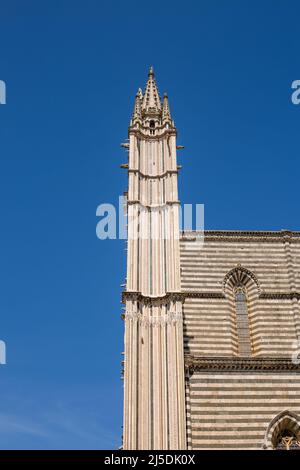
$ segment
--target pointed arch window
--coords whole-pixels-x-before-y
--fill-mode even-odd
[[[252,353],[250,334],[249,319],[247,301],[247,296],[244,288],[240,287],[235,290],[235,301],[236,319],[237,331],[239,350],[239,354],[243,356],[251,356],[251,351]]]
[[[293,412],[288,410],[284,410],[272,419],[266,431],[263,449],[283,450],[300,450],[300,417]]]
[[[300,450],[300,442],[297,438],[295,433],[288,429],[284,429],[280,434],[278,437],[274,448],[277,450]]]

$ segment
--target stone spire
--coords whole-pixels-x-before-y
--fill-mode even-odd
[[[163,104],[162,114],[162,118],[163,122],[172,122],[170,110],[169,105],[168,97],[167,93],[164,93]]]
[[[147,82],[143,99],[142,104],[142,111],[146,114],[160,114],[161,110],[161,103],[158,90],[155,79],[152,65],[149,70]]]

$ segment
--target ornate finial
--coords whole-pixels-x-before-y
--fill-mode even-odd
[[[150,76],[150,75],[154,76],[154,71],[153,66],[150,66],[148,75]]]

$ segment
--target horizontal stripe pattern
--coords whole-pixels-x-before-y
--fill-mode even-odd
[[[189,380],[189,423],[188,428],[191,449],[261,449],[264,443],[265,434],[272,419],[285,409],[300,414],[300,374],[271,374],[263,373],[259,374],[243,373],[194,373]]]
[[[253,273],[259,284],[249,282],[247,287],[249,322],[251,345],[251,353],[256,356],[291,356],[293,352],[297,338],[297,327],[300,332],[300,301],[295,299],[259,298],[259,293],[287,293],[300,291],[300,243],[292,242],[287,244],[283,238],[276,242],[264,243],[254,237],[252,242],[233,242],[223,241],[221,236],[219,240],[205,240],[201,249],[194,249],[197,245],[194,241],[181,239],[180,243],[181,265],[181,280],[183,292],[224,294],[224,287],[223,282],[226,274],[239,265]],[[225,297],[215,298],[202,297],[195,298],[189,297],[185,300],[183,312],[184,316],[185,352],[189,354],[200,355],[239,355],[239,339],[237,333],[236,317],[234,296],[227,289]]]
[[[252,357],[292,357],[297,336],[297,328],[300,333],[300,301],[287,296],[292,292],[300,292],[300,250],[299,235],[287,238],[280,234],[266,243],[257,235],[247,234],[247,240],[243,240],[243,233],[235,243],[232,234],[214,232],[213,238],[209,231],[200,250],[192,239],[182,238],[180,243],[181,257],[181,275],[182,291],[192,293],[186,299],[183,307],[184,327],[184,343],[185,353],[194,356],[226,357],[239,355],[239,339],[237,333],[235,302],[231,284],[228,289],[224,284],[225,276],[239,264],[254,275],[246,287]],[[262,449],[266,432],[271,421],[280,413],[285,410],[300,414],[300,375],[296,372],[223,372],[216,370],[211,372],[195,372],[191,377],[186,379],[187,435],[189,449]],[[272,294],[287,294],[285,298],[270,298]],[[260,298],[261,293],[268,294],[269,298]]]

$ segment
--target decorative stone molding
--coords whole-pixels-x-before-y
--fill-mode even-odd
[[[268,293],[265,292],[261,293],[259,298],[262,299],[269,299],[274,300],[278,299],[283,300],[291,300],[295,299],[299,300],[300,298],[300,294],[299,292],[281,293]]]
[[[251,271],[244,267],[240,265],[239,265],[229,271],[224,278],[223,282],[223,286],[224,294],[225,294],[227,284],[229,284],[230,283],[232,287],[247,286],[249,280],[252,280],[255,284],[257,288],[258,294],[260,294],[260,288],[258,280],[255,274]]]
[[[195,298],[214,299],[225,299],[225,295],[221,292],[183,292],[184,298]]]
[[[124,314],[124,320],[134,321],[134,320],[138,321],[140,325],[145,327],[152,326],[160,326],[168,324],[172,324],[182,322],[182,313],[178,312],[169,312],[166,314],[158,316],[145,316],[138,312],[129,312]]]
[[[176,292],[166,293],[164,296],[158,297],[143,296],[140,292],[134,292],[124,291],[122,294],[122,303],[124,303],[128,300],[132,300],[141,302],[145,305],[150,305],[157,306],[166,305],[172,301],[174,302],[179,301],[184,302],[185,294],[180,292],[174,293]]]
[[[198,371],[266,371],[275,371],[277,372],[294,371],[300,372],[300,364],[294,364],[291,360],[291,358],[276,358],[272,359],[264,357],[219,357],[198,357],[189,355],[185,355],[185,366],[191,374]]]
[[[149,134],[149,130],[148,128],[141,125],[138,126],[140,127],[130,127],[129,130],[129,137],[131,133],[132,134],[133,134],[138,138],[147,140],[159,140],[164,137],[171,135],[177,135],[177,132],[175,128],[170,128],[168,129],[167,130],[165,126],[161,128],[157,127],[157,131],[158,131],[156,135],[151,135]]]
[[[184,302],[188,298],[215,299],[225,299],[226,297],[224,293],[220,292],[191,292],[185,291],[177,293],[167,293],[166,295],[159,297],[152,297],[144,296],[138,292],[128,292],[126,291],[122,293],[122,303],[124,303],[128,300],[134,300],[143,302],[146,305],[163,305],[167,304],[171,301],[179,301]],[[259,294],[259,299],[279,300],[291,300],[295,299],[300,300],[300,293],[298,292],[282,293],[284,292],[272,293],[263,292]]]
[[[155,175],[149,175],[145,174],[138,169],[130,168],[128,170],[129,173],[137,174],[143,178],[151,180],[154,179],[159,179],[164,178],[169,175],[178,174],[178,170],[168,170],[163,173]]]
[[[290,242],[296,243],[300,243],[300,232],[298,231],[229,231],[204,231],[204,237],[206,241],[215,241],[230,242],[234,243],[239,242],[258,242],[267,243],[282,242],[286,241],[287,236]],[[181,240],[186,241],[192,241],[192,239],[197,237],[197,231],[190,231],[186,232],[181,232]]]
[[[134,300],[143,302],[146,306],[147,304],[152,305],[164,305],[172,301],[179,301],[184,302],[186,298],[190,298],[225,299],[225,295],[220,292],[188,292],[168,293],[161,297],[152,297],[144,296],[138,292],[134,292],[124,291],[122,294],[122,303],[126,303],[126,300]]]

